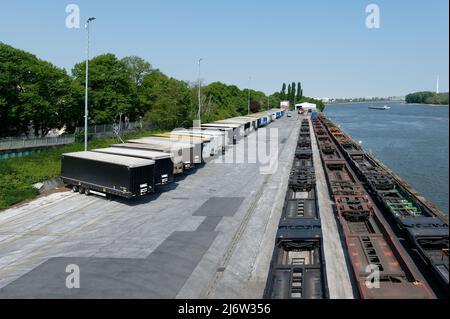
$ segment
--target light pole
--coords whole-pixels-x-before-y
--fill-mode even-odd
[[[89,55],[90,35],[90,22],[94,21],[97,18],[93,17],[89,17],[86,22],[87,36],[87,49],[86,70],[85,91],[85,123],[84,150],[87,151],[88,133],[88,73]]]
[[[249,77],[249,81],[248,96],[248,114],[250,114],[250,91],[251,81],[251,77]]]
[[[203,61],[203,57],[198,60],[198,126],[201,127],[201,62]]]

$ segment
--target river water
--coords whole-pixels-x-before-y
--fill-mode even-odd
[[[449,106],[417,105],[408,105],[398,102],[383,102],[381,103],[334,104],[326,106],[325,114],[357,141],[361,141],[364,148],[371,151],[392,170],[443,211],[448,214],[449,210]],[[391,110],[372,110],[367,108],[372,105],[377,106],[389,105]]]

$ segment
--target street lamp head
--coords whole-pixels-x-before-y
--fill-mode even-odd
[[[87,23],[91,22],[92,21],[96,20],[96,18],[95,17],[91,17],[87,19]]]

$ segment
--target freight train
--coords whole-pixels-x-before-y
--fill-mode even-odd
[[[263,298],[270,299],[323,299],[329,297],[325,272],[325,267],[320,216],[316,199],[315,176],[311,146],[311,141],[309,121],[304,119],[301,124],[301,130],[298,140],[297,149],[290,174],[284,206],[276,235],[274,251]]]

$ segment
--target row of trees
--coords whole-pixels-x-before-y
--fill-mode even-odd
[[[316,104],[319,111],[323,111],[325,108],[325,104],[320,100],[309,97],[304,96],[302,87],[300,82],[297,83],[293,82],[287,86],[283,82],[281,92],[273,94],[278,100],[283,101],[289,101],[291,109],[295,106],[295,104],[306,102],[312,103]],[[285,91],[287,87],[287,92]]]
[[[407,103],[428,104],[435,104],[448,105],[449,103],[449,94],[447,93],[437,93],[426,91],[422,92],[419,92],[408,94],[405,99]]]
[[[131,121],[141,119],[151,128],[168,129],[179,127],[190,127],[197,114],[198,99],[197,94],[198,84],[178,80],[166,75],[141,58],[135,56],[118,59],[114,54],[105,54],[96,57],[89,61],[89,122],[97,124],[110,124],[127,118]],[[50,130],[65,128],[68,133],[73,132],[77,126],[82,126],[84,122],[85,61],[74,65],[71,76],[66,71],[38,58],[31,54],[14,48],[0,42],[0,137],[32,134],[46,136]],[[268,107],[278,107],[280,100],[278,93],[268,97],[262,92],[251,90],[240,90],[237,86],[214,82],[202,88],[202,121],[211,121],[248,113],[248,96],[251,96],[250,107],[252,112],[257,112]]]
[[[279,95],[281,100],[290,102],[290,105],[294,105],[302,100],[303,96],[303,90],[300,82],[297,83],[293,82],[287,86],[287,93],[286,90],[286,83],[283,83],[282,88]]]

